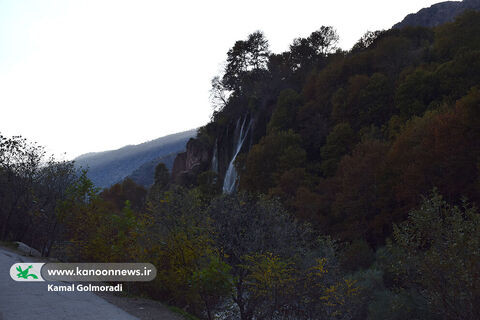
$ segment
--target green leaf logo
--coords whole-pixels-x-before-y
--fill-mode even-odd
[[[19,272],[17,275],[18,278],[28,279],[28,277],[30,277],[34,279],[38,279],[37,275],[33,274],[34,273],[29,273],[29,271],[32,267],[32,265],[30,265],[24,270],[22,270],[21,266],[17,266],[16,270]]]

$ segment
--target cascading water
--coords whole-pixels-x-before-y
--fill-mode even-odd
[[[215,141],[213,154],[212,158],[212,162],[211,167],[212,165],[212,171],[216,173],[218,173],[218,143],[217,138]]]
[[[239,133],[238,131],[239,119],[237,121],[234,139],[236,143],[233,156],[230,162],[227,170],[225,176],[223,186],[223,193],[231,193],[235,190],[236,186],[237,174],[234,163],[238,154],[242,148],[244,142],[247,136],[251,126],[251,119],[246,129],[244,128],[247,117],[247,115],[242,123]]]

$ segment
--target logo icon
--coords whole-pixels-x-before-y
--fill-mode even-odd
[[[38,279],[37,275],[36,275],[33,273],[29,273],[29,271],[32,267],[32,265],[30,265],[24,270],[22,270],[21,266],[17,266],[16,269],[19,273],[17,275],[18,278],[28,279],[28,277],[32,277],[34,279]]]
[[[42,276],[41,272],[42,268],[45,263],[37,263],[29,262],[31,263],[25,262],[27,263],[16,263],[11,266],[10,270],[10,274],[11,278],[15,281],[45,281]]]

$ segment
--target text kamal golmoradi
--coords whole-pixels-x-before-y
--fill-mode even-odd
[[[57,285],[50,284],[46,287],[48,291],[59,292],[70,292],[74,291],[83,292],[119,292],[123,291],[122,284],[112,285],[90,285],[92,284],[84,285],[85,284]]]

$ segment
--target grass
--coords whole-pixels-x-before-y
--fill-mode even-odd
[[[14,250],[18,248],[18,245],[16,243],[12,242],[4,241],[0,241],[0,246],[6,247],[7,248],[14,249]]]

